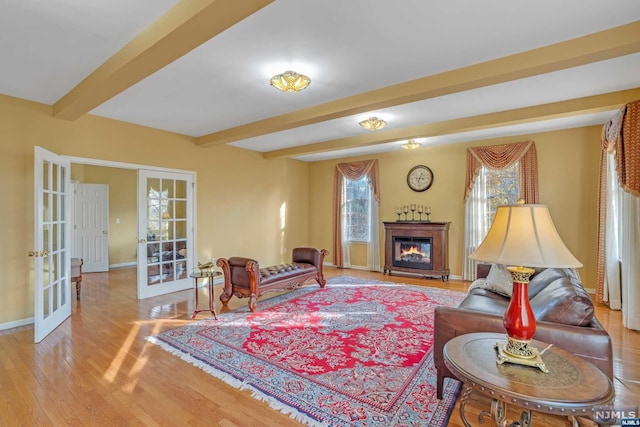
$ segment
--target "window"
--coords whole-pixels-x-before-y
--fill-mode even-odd
[[[486,203],[486,224],[492,224],[497,207],[501,205],[516,204],[519,197],[519,165],[516,161],[513,165],[503,169],[491,169],[483,166],[480,173],[485,176],[480,178],[485,184],[484,188]]]
[[[370,209],[370,201],[371,193],[368,179],[366,176],[357,180],[344,179],[345,205],[344,225],[345,235],[348,241],[353,242],[370,242],[370,229],[369,225]]]

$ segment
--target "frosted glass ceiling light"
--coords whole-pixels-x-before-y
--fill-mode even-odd
[[[387,122],[379,118],[375,117],[371,117],[367,119],[360,122],[359,123],[360,126],[367,130],[375,131],[384,128],[387,124]]]
[[[299,74],[292,70],[273,76],[270,81],[271,85],[280,90],[286,92],[298,92],[308,87],[311,81],[309,77],[305,75]]]
[[[422,145],[414,140],[410,140],[403,144],[402,143],[402,148],[406,150],[413,150],[418,148]]]

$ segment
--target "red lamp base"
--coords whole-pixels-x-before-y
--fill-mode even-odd
[[[537,350],[529,345],[536,329],[536,322],[534,314],[530,306],[528,296],[528,288],[529,278],[534,272],[532,268],[518,267],[507,267],[513,278],[513,290],[511,299],[508,307],[505,312],[503,322],[507,335],[508,340],[505,346],[498,346],[499,350],[498,361],[499,364],[504,362],[517,363],[539,367],[543,372],[547,372],[546,368]]]

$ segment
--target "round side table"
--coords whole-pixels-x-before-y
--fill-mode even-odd
[[[611,381],[603,372],[587,361],[571,353],[557,347],[535,340],[532,343],[540,352],[549,372],[545,373],[534,367],[506,363],[497,364],[497,345],[504,345],[506,338],[505,334],[489,333],[470,333],[453,338],[444,346],[444,361],[452,373],[465,384],[461,395],[460,414],[465,426],[472,426],[465,417],[464,408],[472,391],[477,391],[492,398],[491,411],[481,411],[478,421],[483,422],[484,416],[490,416],[497,426],[506,426],[506,404],[508,403],[524,409],[519,421],[522,426],[531,426],[531,410],[547,413],[569,416],[591,416],[594,407],[610,403],[614,397],[614,389]]]

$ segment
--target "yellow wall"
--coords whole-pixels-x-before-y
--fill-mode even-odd
[[[0,231],[5,243],[0,246],[0,267],[4,273],[0,285],[0,325],[33,317],[32,259],[26,253],[33,249],[33,152],[36,145],[63,155],[195,171],[197,175],[197,258],[201,260],[238,255],[256,258],[264,265],[288,260],[293,247],[303,244],[332,249],[332,191],[334,166],[337,162],[375,157],[379,159],[381,188],[380,221],[396,220],[395,207],[412,203],[432,206],[432,221],[451,221],[449,250],[451,275],[462,275],[463,193],[467,147],[533,139],[537,146],[539,166],[540,202],[548,205],[557,228],[568,247],[586,265],[580,271],[586,287],[595,287],[596,231],[596,201],[598,174],[600,126],[522,136],[422,148],[412,152],[397,151],[373,156],[327,161],[308,164],[292,160],[264,160],[260,154],[227,146],[200,149],[188,137],[88,115],[74,121],[52,119],[49,106],[0,95],[0,168],[3,174],[0,186],[3,201],[0,207]],[[425,164],[434,171],[434,185],[424,193],[414,193],[406,186],[406,173],[415,164]],[[111,193],[112,214],[133,222],[131,213],[124,214],[128,202]],[[79,180],[96,179],[102,173],[87,166],[73,171]],[[114,257],[126,259],[131,256],[131,248],[124,244]],[[109,176],[119,183],[120,178]]]
[[[4,272],[0,286],[0,325],[23,320],[33,316],[33,260],[26,255],[33,249],[33,212],[34,208],[33,181],[34,146],[40,146],[57,154],[193,171],[197,172],[197,258],[201,260],[238,255],[252,257],[267,265],[288,260],[293,246],[314,245],[308,238],[308,164],[293,160],[264,160],[259,153],[227,146],[201,149],[188,137],[89,115],[74,121],[52,119],[50,106],[0,95],[0,169],[3,175],[0,184],[2,197],[0,233],[4,242],[0,247],[0,271]],[[111,202],[118,206],[117,195],[111,195]]]
[[[335,164],[341,162],[377,158],[379,163],[381,194],[380,221],[396,221],[395,211],[397,207],[413,203],[431,206],[433,221],[451,221],[449,236],[450,244],[449,252],[451,275],[462,277],[462,268],[464,208],[463,195],[466,166],[466,148],[473,146],[498,144],[535,140],[538,157],[540,194],[540,202],[548,205],[555,224],[566,245],[585,266],[579,271],[586,287],[595,288],[595,270],[597,227],[596,214],[596,201],[598,181],[600,138],[600,126],[590,127],[449,145],[428,146],[409,152],[400,150],[396,152],[312,163],[310,169],[310,239],[323,247],[332,248],[332,184]],[[434,183],[430,189],[422,193],[413,192],[406,184],[406,176],[410,168],[418,164],[428,165],[434,173]],[[384,231],[381,226],[381,257],[384,264]],[[365,258],[358,256],[351,260],[353,266]]]

